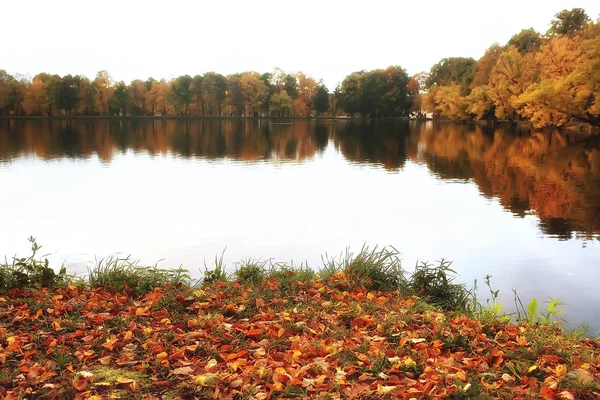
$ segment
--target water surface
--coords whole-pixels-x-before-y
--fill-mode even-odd
[[[231,269],[240,258],[272,258],[282,261],[306,262],[316,270],[324,253],[339,254],[348,246],[357,252],[364,243],[395,246],[402,254],[407,270],[419,260],[452,259],[460,281],[470,284],[490,273],[508,311],[513,307],[511,288],[516,288],[525,302],[534,297],[543,302],[551,295],[571,305],[565,308],[570,324],[590,324],[594,333],[600,328],[600,163],[599,138],[575,133],[534,133],[512,129],[446,123],[326,121],[311,122],[162,120],[158,121],[52,120],[0,120],[0,255],[26,254],[28,235],[36,236],[53,262],[64,263],[73,272],[84,273],[93,257],[129,253],[147,263],[170,267],[185,266],[197,276],[205,263],[226,247],[225,259]]]

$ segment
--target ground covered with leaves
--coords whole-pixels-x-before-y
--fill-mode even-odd
[[[272,278],[255,285],[243,285],[238,282],[217,282],[197,289],[185,286],[162,286],[146,293],[118,292],[72,286],[51,290],[14,289],[0,297],[0,396],[7,398],[70,398],[93,399],[116,398],[175,399],[179,398],[266,399],[279,397],[340,398],[495,398],[600,399],[600,345],[594,339],[575,339],[550,326],[520,326],[499,322],[483,323],[463,315],[441,311],[414,297],[404,298],[396,293],[369,291],[351,284],[343,273],[336,273],[330,279],[283,283]]]

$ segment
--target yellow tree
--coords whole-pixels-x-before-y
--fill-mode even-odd
[[[257,72],[247,72],[241,76],[239,84],[245,102],[251,109],[251,115],[254,115],[255,111],[261,108],[264,103],[268,100],[268,88]]]
[[[441,111],[439,104],[436,99],[436,95],[440,88],[439,86],[432,86],[421,98],[421,107],[425,112],[432,113],[436,118]]]
[[[596,125],[600,125],[600,27],[591,27],[586,38],[565,36],[552,38],[543,46],[537,56],[540,66],[540,80],[533,84],[517,99],[516,103],[520,109],[520,114],[532,121],[534,127],[539,128],[550,126],[561,126],[572,120]]]
[[[95,99],[95,103],[98,104],[100,113],[103,115],[110,115],[110,102],[112,95],[114,91],[113,82],[112,78],[108,72],[104,70],[98,72],[96,77],[92,84],[94,88]]]
[[[489,96],[495,107],[495,114],[497,118],[514,120],[516,116],[515,99],[524,92],[526,88],[536,80],[537,76],[537,62],[533,53],[521,54],[516,47],[510,45],[507,50],[501,53],[495,65],[491,70],[489,80]]]
[[[467,112],[475,116],[475,118],[479,120],[484,119],[488,119],[492,117],[494,109],[494,104],[489,95],[489,86],[485,85],[481,85],[473,88],[470,94],[466,98],[468,105]]]
[[[471,118],[471,116],[468,111],[468,104],[466,98],[461,94],[462,90],[461,87],[453,82],[448,86],[440,86],[435,95],[435,102],[437,103],[437,107],[441,112],[444,115],[453,120],[467,120]]]
[[[32,81],[32,82],[24,87],[24,95],[22,104],[24,111],[26,115],[42,115],[43,111],[42,103],[43,101],[43,95],[44,83],[40,78],[36,76]]]

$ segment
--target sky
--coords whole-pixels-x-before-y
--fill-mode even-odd
[[[79,74],[94,78],[98,70],[107,70],[116,81],[153,78],[171,78],[185,74],[193,75],[213,71],[227,74],[252,70],[270,73],[276,66],[287,72],[301,71],[324,81],[331,90],[351,72],[400,65],[410,74],[427,70],[442,58],[456,56],[479,58],[490,45],[496,42],[503,44],[522,29],[532,27],[541,33],[546,31],[553,16],[562,9],[583,8],[594,21],[600,15],[600,2],[595,0],[505,0],[501,2],[432,0],[425,2],[381,0],[356,1],[320,0],[289,1],[275,0],[238,1],[132,0],[22,0],[18,1],[2,0],[0,22],[0,69],[33,77],[36,73]]]

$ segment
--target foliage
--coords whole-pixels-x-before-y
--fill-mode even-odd
[[[547,35],[543,37],[533,29],[526,29],[511,38],[506,46],[492,45],[478,61],[460,58],[445,58],[432,67],[427,83],[429,92],[422,97],[422,108],[437,115],[441,114],[451,119],[497,119],[513,121],[524,119],[531,121],[533,128],[560,127],[572,122],[586,123],[595,126],[600,126],[600,94],[599,67],[600,29],[598,24],[591,21],[582,9],[563,10],[557,14]]]
[[[415,98],[409,95],[408,86],[410,80],[405,70],[398,66],[391,66],[384,70],[363,71],[352,73],[344,79],[339,90],[339,104],[346,112],[352,116],[357,113],[364,117],[388,117],[407,116]]]

